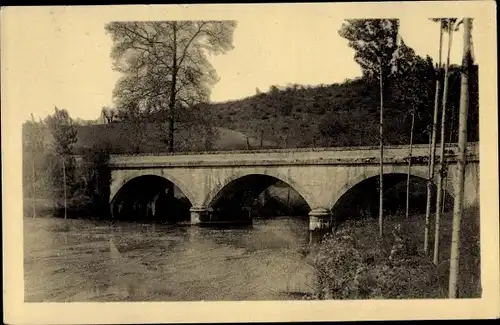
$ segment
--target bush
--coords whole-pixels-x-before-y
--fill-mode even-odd
[[[326,235],[319,246],[313,262],[317,278],[316,299],[372,299],[376,298],[391,299],[426,298],[443,298],[447,297],[449,269],[449,260],[443,258],[437,266],[433,265],[430,258],[423,255],[416,249],[421,245],[420,238],[423,233],[421,226],[422,222],[421,218],[416,218],[402,225],[394,219],[387,218],[385,222],[386,231],[392,230],[392,233],[386,233],[383,239],[378,238],[378,223],[373,220],[348,221],[337,231]],[[461,248],[461,277],[460,297],[480,296],[479,273],[480,275],[479,260],[474,254],[480,249],[475,239],[471,245],[464,239]],[[441,251],[445,256],[449,254],[449,250],[446,246],[449,240],[445,239]],[[464,225],[470,224],[467,220],[471,213],[467,212],[464,218]],[[464,277],[469,278],[469,284],[464,281]],[[443,224],[443,234],[447,226]]]

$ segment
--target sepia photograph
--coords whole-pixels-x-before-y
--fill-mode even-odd
[[[463,318],[499,317],[497,102],[496,93],[496,21],[493,1],[444,2],[412,2],[220,5],[2,7],[2,142],[4,269],[4,300],[12,298],[4,308],[7,323],[97,323],[333,320]]]

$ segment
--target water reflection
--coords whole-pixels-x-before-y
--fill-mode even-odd
[[[252,227],[226,229],[121,223],[110,226],[89,221],[68,221],[66,226],[55,226],[67,221],[58,219],[25,219],[25,278],[26,282],[25,301],[115,301],[214,300],[295,299],[294,292],[311,292],[314,285],[312,271],[300,250],[308,243],[308,222],[306,217],[280,217],[269,219],[255,219]]]

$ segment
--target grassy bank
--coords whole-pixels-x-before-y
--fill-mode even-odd
[[[449,265],[452,225],[452,214],[448,213],[442,217],[439,262],[436,266],[432,262],[434,242],[434,230],[431,225],[429,252],[426,256],[423,251],[425,215],[414,215],[408,221],[401,217],[388,217],[385,222],[385,235],[379,240],[377,219],[369,219],[345,222],[333,233],[327,234],[319,247],[313,263],[318,280],[316,294],[308,298],[325,299],[369,299],[448,298]],[[459,280],[459,298],[481,298],[479,228],[479,211],[475,207],[467,210],[462,219]],[[401,238],[401,245],[397,247],[396,237]],[[400,231],[396,230],[400,224]]]

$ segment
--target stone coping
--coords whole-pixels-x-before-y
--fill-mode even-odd
[[[173,152],[173,153],[166,152],[150,153],[112,153],[111,156],[121,157],[124,156],[172,156],[195,155],[216,155],[239,154],[277,153],[313,152],[336,151],[346,151],[369,150],[379,150],[380,146],[353,146],[349,147],[333,147],[311,148],[297,148],[275,149],[265,149],[243,150],[230,150],[208,151]],[[385,145],[384,149],[390,150],[399,149],[409,149],[409,145]],[[479,151],[479,142],[469,142],[467,147],[475,151]],[[426,149],[430,146],[427,144],[413,144],[413,150]],[[453,143],[451,144],[446,144],[444,148],[451,149],[458,149],[458,143]],[[439,153],[439,143],[436,148],[436,153]]]

